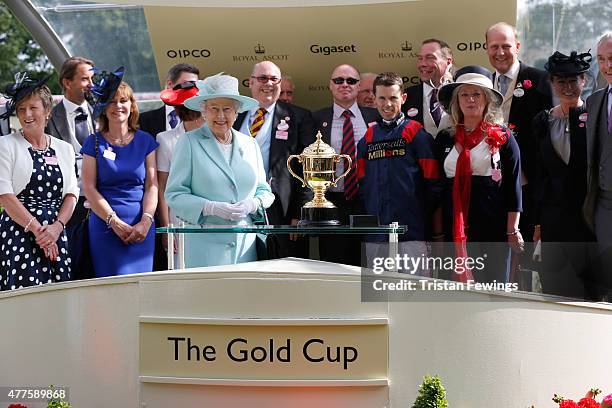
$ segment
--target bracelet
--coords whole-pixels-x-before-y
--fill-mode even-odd
[[[62,222],[59,218],[55,220],[62,225],[63,230],[65,230],[66,226],[65,226],[64,222]]]
[[[106,218],[106,223],[108,227],[110,227],[110,223],[112,219],[116,214],[114,211],[111,211]]]
[[[27,223],[24,228],[24,232],[26,232],[26,234],[29,230],[29,228],[31,224],[35,219],[35,217],[31,217]]]
[[[445,235],[442,233],[438,234],[436,234],[432,236],[432,239],[439,239],[444,237]]]
[[[147,217],[151,222],[152,223],[154,222],[154,218],[150,213],[144,212],[143,212],[142,216],[145,217]]]
[[[514,230],[506,233],[508,235],[506,236],[511,236],[516,235],[520,233],[520,231],[518,228]]]

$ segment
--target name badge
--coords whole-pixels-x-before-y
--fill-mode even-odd
[[[493,181],[498,182],[502,179],[502,174],[501,169],[495,168],[497,169],[492,169],[492,173],[491,176]]]
[[[412,117],[413,117],[417,116],[419,112],[417,108],[410,108],[407,112],[407,116]]]
[[[288,132],[279,130],[277,130],[275,134],[275,138],[277,139],[286,140],[288,139]]]
[[[103,153],[103,157],[108,159],[112,161],[114,161],[116,158],[116,153],[110,150],[106,149]]]
[[[59,164],[58,160],[56,156],[44,156],[44,158],[45,164],[50,165],[57,165]]]

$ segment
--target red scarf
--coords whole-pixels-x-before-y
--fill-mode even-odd
[[[454,276],[456,281],[465,282],[474,279],[471,269],[466,265],[467,251],[466,245],[467,237],[465,233],[465,226],[467,223],[470,203],[471,183],[472,172],[471,165],[470,150],[476,146],[482,139],[483,133],[481,121],[472,132],[466,133],[463,125],[456,126],[455,141],[463,148],[458,156],[453,184],[453,239],[455,243],[456,259],[463,258],[464,271],[461,273],[457,272]]]
[[[463,148],[457,159],[455,175],[453,182],[453,239],[455,243],[456,258],[463,258],[464,272],[455,274],[456,281],[465,282],[474,279],[471,269],[466,265],[467,251],[466,245],[467,237],[465,233],[465,226],[467,222],[469,212],[472,174],[471,165],[470,150],[480,143],[484,133],[485,141],[489,146],[491,155],[495,154],[499,149],[507,140],[508,134],[506,130],[497,125],[480,122],[472,132],[466,133],[463,125],[456,126],[455,140]]]

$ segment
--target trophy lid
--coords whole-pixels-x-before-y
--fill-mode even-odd
[[[302,155],[306,156],[323,157],[327,157],[336,155],[336,152],[333,147],[323,141],[320,131],[316,134],[316,141],[307,147],[303,150]]]

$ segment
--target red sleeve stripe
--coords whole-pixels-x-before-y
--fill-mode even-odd
[[[436,179],[440,178],[438,163],[436,159],[427,158],[425,159],[419,159],[419,164],[421,168],[425,179]]]
[[[365,165],[366,167],[366,162],[365,158],[359,158],[357,161],[356,168],[357,166],[357,175],[358,179],[365,177],[366,172]]]
[[[371,143],[373,139],[373,127],[369,127],[366,132],[364,136],[366,143]]]
[[[419,122],[415,120],[411,120],[404,128],[402,132],[402,137],[405,139],[406,143],[411,143],[414,138],[418,132],[422,127],[422,126]]]

